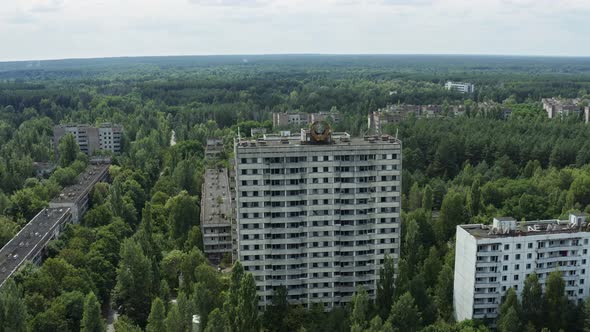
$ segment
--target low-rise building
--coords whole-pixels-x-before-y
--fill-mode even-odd
[[[452,90],[461,92],[462,93],[472,93],[475,91],[475,87],[473,83],[457,82],[447,81],[445,84],[445,88],[448,90]]]
[[[108,181],[109,174],[108,172],[110,165],[108,164],[93,164],[88,166],[86,170],[77,177],[77,183],[73,185],[68,186],[63,189],[59,196],[49,202],[49,208],[68,208],[72,215],[72,221],[77,224],[81,219],[84,213],[88,210],[89,206],[90,193],[96,183]]]
[[[114,153],[117,153],[121,151],[121,141],[123,130],[122,126],[105,123],[97,127],[86,125],[59,125],[54,127],[53,134],[53,145],[57,152],[59,142],[64,135],[71,133],[75,138],[82,152],[88,155],[93,155],[95,151],[102,150],[110,151]]]
[[[227,169],[223,168],[218,169],[206,169],[204,176],[204,181],[202,189],[201,208],[201,223],[203,238],[204,252],[212,263],[218,264],[225,254],[232,255],[232,228],[235,224],[233,215],[232,202],[228,173]]]
[[[456,235],[454,288],[454,314],[457,321],[468,319],[484,319],[493,323],[497,318],[502,299],[508,289],[512,288],[520,295],[524,286],[524,282],[529,274],[536,273],[541,284],[545,283],[550,272],[557,270],[562,272],[566,287],[566,294],[571,300],[580,301],[590,296],[590,282],[585,282],[590,274],[590,237],[586,214],[571,214],[568,220],[550,220],[518,222],[512,218],[495,218],[492,225],[473,224],[457,226]]]

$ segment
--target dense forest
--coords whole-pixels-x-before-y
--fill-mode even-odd
[[[454,322],[452,315],[455,225],[469,223],[490,223],[493,216],[511,216],[520,220],[565,217],[569,211],[590,211],[590,128],[576,119],[549,120],[541,109],[540,98],[556,96],[590,98],[590,59],[423,56],[307,56],[268,56],[137,58],[0,63],[0,246],[4,244],[63,187],[74,182],[89,160],[73,143],[63,139],[56,151],[50,144],[54,124],[115,122],[125,127],[123,153],[114,156],[110,172],[111,182],[97,185],[91,195],[91,207],[79,225],[69,225],[62,237],[51,243],[47,259],[40,266],[28,264],[0,290],[0,331],[104,331],[108,319],[116,331],[190,331],[193,314],[199,314],[203,331],[489,331],[485,321]],[[272,111],[338,111],[344,115],[337,128],[358,136],[366,133],[366,113],[392,103],[470,105],[484,100],[510,105],[514,111],[507,120],[492,118],[476,111],[455,118],[411,119],[384,129],[403,140],[403,214],[401,258],[396,266],[389,257],[381,269],[377,297],[373,302],[362,288],[358,290],[351,304],[325,313],[321,305],[308,309],[287,303],[287,289],[278,288],[273,305],[258,313],[255,280],[236,262],[230,272],[220,272],[205,259],[199,222],[199,202],[203,170],[216,165],[204,159],[206,137],[223,137],[226,144],[225,158],[231,158],[231,143],[239,128],[269,127]],[[497,325],[500,331],[580,331],[590,329],[590,304],[570,302],[564,294],[564,283],[559,273],[554,273],[543,290],[534,274],[528,277],[521,299],[510,291],[505,298]],[[475,94],[462,94],[445,90],[442,83],[449,79],[476,83]],[[33,162],[53,162],[59,166],[49,177],[37,177]],[[179,144],[169,144],[173,129]],[[111,322],[115,309],[119,318]]]

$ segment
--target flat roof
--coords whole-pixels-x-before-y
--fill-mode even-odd
[[[588,224],[586,220],[587,215],[579,213],[569,215],[576,218],[573,223],[571,219],[569,220],[550,219],[548,220],[522,221],[517,221],[513,218],[509,217],[494,218],[501,222],[508,222],[512,223],[513,228],[507,227],[503,229],[500,227],[494,227],[494,225],[474,224],[458,225],[463,229],[476,238],[501,238],[523,236],[530,236],[546,234],[574,233],[581,232],[587,232],[587,228]],[[582,222],[577,222],[578,218],[582,218]]]
[[[5,246],[0,249],[0,286],[28,259],[32,256],[46,244],[51,237],[51,232],[63,222],[66,220],[66,216],[70,213],[70,208],[48,208],[42,210],[13,237]]]
[[[92,164],[87,167],[87,169],[77,177],[77,182],[76,184],[65,187],[59,195],[50,202],[54,203],[76,203],[92,188],[94,184],[100,180],[108,171],[110,164]]]
[[[270,134],[265,138],[260,138],[256,140],[242,138],[235,141],[239,148],[253,148],[269,146],[304,146],[315,147],[338,146],[363,145],[376,145],[393,144],[400,145],[401,141],[393,136],[387,135],[376,135],[361,137],[351,137],[348,133],[342,132],[335,132],[331,134],[331,141],[324,143],[317,143],[304,141],[301,139],[302,135],[283,136]]]
[[[218,169],[206,169],[204,176],[204,179],[201,204],[202,214],[202,218],[201,223],[205,225],[210,224],[224,224],[231,225],[231,215],[232,217],[231,198],[229,184],[228,171],[224,168]]]

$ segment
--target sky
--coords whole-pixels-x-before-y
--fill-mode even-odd
[[[590,14],[590,0],[0,0],[0,61],[128,56],[317,53],[332,54],[477,54],[590,56],[590,25],[586,22]]]

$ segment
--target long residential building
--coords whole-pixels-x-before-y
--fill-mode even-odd
[[[88,155],[93,155],[95,151],[103,150],[117,153],[121,151],[121,138],[123,130],[122,126],[105,123],[97,127],[86,125],[59,125],[54,127],[53,134],[53,145],[57,152],[57,150],[60,141],[63,136],[69,133],[73,135],[82,152]]]
[[[234,227],[234,213],[232,207],[232,198],[230,192],[230,187],[228,173],[227,169],[223,168],[217,169],[206,169],[204,176],[204,182],[202,187],[201,212],[201,224],[203,237],[204,251],[210,261],[217,264],[221,261],[224,255],[232,255],[232,227]]]
[[[2,287],[8,278],[12,276],[26,261],[40,262],[45,254],[45,248],[49,241],[57,238],[65,226],[71,219],[71,214],[69,208],[49,208],[41,211],[28,223],[4,246],[0,250],[0,287]]]
[[[77,224],[89,206],[89,193],[98,182],[108,180],[108,164],[100,164],[98,165],[90,165],[77,179],[78,183],[64,188],[60,195],[49,203],[49,208],[43,209],[32,219],[4,246],[0,250],[0,288],[27,260],[36,263],[40,263],[46,253],[45,248],[50,241],[57,238],[68,223],[73,222]]]
[[[587,229],[587,216],[583,214],[570,214],[569,220],[553,220],[518,222],[512,218],[495,218],[492,225],[473,224],[457,226],[456,237],[454,289],[454,314],[457,321],[468,319],[482,319],[493,323],[497,319],[502,299],[508,289],[512,288],[520,295],[524,286],[524,281],[530,273],[537,273],[541,285],[545,283],[550,272],[557,270],[561,271],[566,285],[566,293],[571,300],[580,301],[590,296],[590,259],[588,252],[590,248],[590,233]]]
[[[235,141],[238,256],[246,271],[252,273],[256,282],[261,308],[271,304],[273,292],[279,286],[287,286],[289,302],[307,306],[320,302],[328,308],[348,303],[358,286],[364,286],[371,298],[375,297],[379,270],[387,253],[398,263],[399,248],[401,201],[401,142],[391,136],[352,138],[346,133],[331,133],[327,123],[317,123],[309,130],[302,129],[300,137],[262,138],[254,141],[240,140]]]
[[[66,208],[70,209],[72,216],[72,221],[77,224],[89,207],[90,193],[96,183],[108,181],[108,172],[110,165],[108,164],[96,164],[94,165],[89,165],[85,171],[77,177],[77,183],[66,187],[62,191],[59,195],[49,202],[49,207],[54,208]]]

